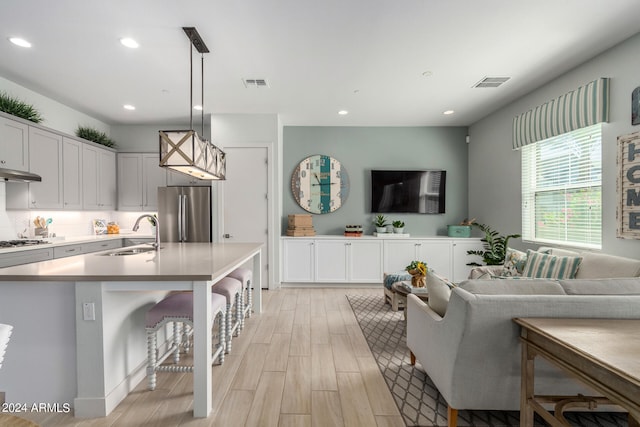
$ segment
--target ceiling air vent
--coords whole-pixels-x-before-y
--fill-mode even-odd
[[[494,88],[498,87],[510,79],[510,77],[485,77],[472,86],[475,88]]]
[[[267,88],[269,87],[268,82],[264,79],[243,79],[243,84],[244,84],[246,88]]]

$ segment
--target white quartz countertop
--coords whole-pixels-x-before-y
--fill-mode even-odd
[[[237,264],[248,260],[260,250],[262,243],[161,243],[161,250],[124,256],[104,256],[103,254],[125,249],[124,248],[32,263],[0,269],[0,281],[170,281],[192,281],[211,280],[216,275],[229,273]],[[149,247],[149,245],[138,245],[126,248]]]
[[[0,255],[6,253],[12,253],[54,247],[65,246],[84,243],[98,242],[111,240],[124,239],[155,239],[155,236],[150,234],[134,233],[123,233],[119,234],[91,235],[84,236],[68,237],[61,239],[56,238],[48,239],[43,239],[46,243],[35,245],[29,245],[6,248],[0,248]]]

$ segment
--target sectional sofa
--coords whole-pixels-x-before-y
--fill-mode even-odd
[[[428,304],[410,294],[407,299],[407,344],[412,353],[412,360],[420,363],[449,405],[449,426],[456,426],[457,410],[520,410],[520,357],[519,328],[511,319],[518,317],[553,317],[640,318],[640,260],[590,253],[583,256],[578,272],[573,279],[530,279],[521,277],[468,280],[451,289],[439,281],[445,281],[432,274],[427,277],[430,299]],[[554,395],[594,394],[545,360],[536,359],[536,393]],[[448,289],[448,301],[443,301],[442,289]],[[494,268],[492,274],[499,273],[499,269]]]

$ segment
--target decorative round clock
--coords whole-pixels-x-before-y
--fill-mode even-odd
[[[293,195],[297,203],[308,212],[319,214],[333,212],[341,207],[346,201],[349,190],[349,179],[346,169],[339,161],[332,157],[324,155],[312,155],[302,160],[296,167],[292,174],[291,183]]]

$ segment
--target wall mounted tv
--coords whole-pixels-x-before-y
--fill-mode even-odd
[[[371,170],[371,213],[410,213],[441,214],[445,213],[445,203],[446,171],[442,170]]]

